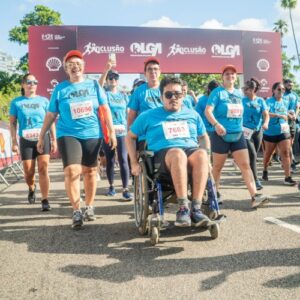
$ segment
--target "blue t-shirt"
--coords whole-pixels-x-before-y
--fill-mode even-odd
[[[198,147],[198,137],[204,135],[206,131],[205,127],[198,113],[193,110],[183,108],[178,112],[170,112],[161,107],[155,109],[149,110],[139,115],[131,126],[130,130],[137,136],[145,136],[146,138],[148,149],[151,151],[157,152],[163,149],[172,148],[176,147],[181,148]]]
[[[191,109],[193,109],[195,105],[194,102],[194,98],[190,95],[186,95],[186,96],[183,100],[183,104],[186,108]]]
[[[299,103],[299,99],[298,96],[295,92],[291,91],[292,92],[285,92],[283,97],[285,101],[287,101],[288,106],[288,110],[291,111],[296,112]]]
[[[9,114],[17,118],[19,125],[19,135],[24,138],[24,130],[38,129],[42,128],[43,122],[48,109],[49,103],[48,99],[44,97],[38,96],[32,98],[28,98],[23,96],[13,99],[10,105],[10,110]]]
[[[263,112],[267,110],[267,106],[263,98],[257,97],[256,98],[252,100],[248,97],[244,97],[242,100],[244,109],[243,116],[243,126],[248,128],[251,129],[260,130],[262,123],[263,117],[262,119],[263,113]]]
[[[264,131],[264,134],[270,136],[279,135],[283,133],[289,133],[289,129],[288,122],[281,118],[271,118],[270,116],[269,127],[268,125],[268,130]],[[277,101],[275,97],[271,97],[266,100],[266,104],[270,113],[272,113],[282,115],[287,115],[288,112],[287,103],[285,100]]]
[[[81,139],[102,138],[102,131],[98,116],[98,107],[107,103],[107,99],[104,91],[95,80],[86,80],[79,83],[72,83],[68,81],[64,81],[56,86],[52,94],[50,102],[49,111],[53,113],[58,113],[59,117],[56,125],[58,138],[64,136],[72,136]]]
[[[205,111],[208,99],[208,96],[206,95],[204,95],[199,98],[197,103],[195,109],[199,114],[202,119],[207,131],[210,132],[214,131],[214,130],[213,126],[209,123],[205,115]]]
[[[232,93],[228,92],[224,87],[216,87],[211,93],[208,99],[207,105],[214,107],[213,114],[217,121],[226,129],[227,133],[236,133],[242,131],[242,118],[243,114],[242,95],[240,91],[235,88]]]
[[[125,94],[120,92],[112,93],[110,90],[106,92],[108,104],[110,108],[112,116],[113,124],[115,128],[116,135],[117,137],[124,136],[127,134],[127,112],[128,96]]]
[[[160,98],[161,94],[159,88],[149,88],[148,84],[144,83],[136,89],[132,95],[131,95],[128,107],[129,108],[135,111],[139,114],[147,110],[163,106],[163,104]]]

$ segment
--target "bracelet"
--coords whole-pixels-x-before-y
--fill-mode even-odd
[[[218,123],[217,121],[216,123],[212,125],[214,127],[219,124]]]

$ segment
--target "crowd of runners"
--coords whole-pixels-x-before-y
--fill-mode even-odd
[[[210,161],[212,165],[212,172],[217,188],[218,200],[221,204],[220,180],[226,159],[230,155],[240,170],[249,193],[250,207],[255,209],[267,204],[270,199],[257,191],[263,189],[263,181],[268,181],[268,167],[272,162],[273,155],[282,165],[283,184],[292,186],[296,184],[291,175],[295,171],[297,162],[292,151],[298,124],[299,99],[293,88],[292,80],[286,79],[282,82],[275,82],[272,87],[272,96],[265,100],[257,95],[262,84],[254,77],[246,81],[242,90],[236,88],[237,71],[234,65],[225,65],[221,71],[222,78],[221,82],[213,81],[209,82],[205,94],[200,97],[188,91],[188,85],[178,77],[166,76],[161,80],[161,68],[159,59],[151,56],[144,61],[144,79],[135,80],[130,96],[119,89],[119,74],[114,61],[110,58],[99,81],[84,78],[85,63],[81,51],[71,50],[64,57],[63,66],[68,79],[60,83],[55,87],[50,100],[37,95],[38,79],[32,74],[25,74],[22,83],[22,95],[12,100],[10,107],[10,122],[13,150],[21,154],[28,192],[28,203],[36,203],[35,165],[37,160],[42,211],[47,211],[51,209],[48,197],[50,184],[48,172],[50,154],[58,149],[62,159],[66,192],[73,209],[72,224],[73,228],[81,228],[84,220],[91,221],[95,220],[94,201],[96,193],[99,158],[100,152],[106,159],[106,173],[109,186],[106,195],[113,198],[116,194],[114,179],[116,158],[118,161],[122,183],[122,198],[126,201],[132,200],[133,196],[130,190],[130,175],[137,176],[141,170],[138,161],[138,152],[146,148],[154,153],[154,161],[160,163],[160,172],[171,176],[178,201],[178,210],[176,214],[175,226],[205,225],[210,220],[201,210],[201,204],[208,176]],[[259,174],[257,168],[257,156],[262,149],[263,155],[263,173]],[[85,207],[81,208],[80,181],[83,177]],[[188,172],[192,178],[191,204],[188,198]]]

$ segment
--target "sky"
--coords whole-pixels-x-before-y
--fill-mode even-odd
[[[198,0],[187,0],[183,1],[165,0],[113,0],[108,1],[94,0],[13,0],[0,0],[3,8],[0,21],[0,50],[4,51],[15,57],[19,58],[27,52],[27,46],[22,46],[8,41],[8,33],[14,26],[18,26],[20,21],[26,13],[33,11],[34,6],[38,4],[45,5],[61,13],[61,17],[64,25],[89,25],[130,26],[182,27],[193,28],[218,29],[237,29],[261,31],[272,31],[275,22],[281,19],[285,20],[289,26],[289,32],[282,42],[287,46],[286,51],[289,56],[296,55],[295,46],[292,38],[288,12],[280,8],[280,0],[253,0],[249,1],[235,0],[229,0],[225,1],[219,0],[210,1]],[[300,1],[298,1],[297,8],[292,12],[294,20],[298,44],[300,48]]]

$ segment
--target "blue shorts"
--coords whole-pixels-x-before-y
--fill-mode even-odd
[[[210,136],[211,145],[211,149],[213,153],[222,154],[226,154],[230,152],[232,153],[239,150],[247,149],[247,144],[243,134],[241,136],[239,140],[235,142],[225,142],[221,136],[220,136],[215,132],[213,132]]]

